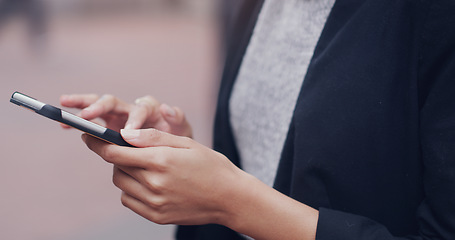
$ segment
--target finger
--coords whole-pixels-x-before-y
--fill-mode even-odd
[[[140,192],[146,193],[148,190],[144,187],[135,179],[118,167],[118,165],[114,165],[113,172],[113,179],[112,179],[115,186],[119,188],[121,190],[135,197],[136,198],[138,198]]]
[[[185,136],[192,137],[192,132],[191,127],[188,122],[183,111],[180,108],[176,107],[172,107],[166,104],[162,104],[160,107],[160,111],[166,121],[170,126],[171,130],[171,134],[172,133]]]
[[[121,171],[128,175],[137,181],[143,184],[144,184],[148,181],[146,181],[146,176],[148,175],[149,171],[142,168],[132,167],[119,165],[115,165],[114,167],[114,171],[116,167],[117,169]]]
[[[176,148],[189,148],[193,146],[193,142],[190,138],[178,136],[174,135],[151,128],[147,129],[122,129],[121,134],[125,141],[126,141],[134,146],[141,148],[151,147],[164,146]]]
[[[157,111],[159,106],[159,102],[154,98],[150,96],[146,96],[136,100],[134,106],[131,110],[127,121],[124,129],[136,129],[141,128],[144,124],[146,120],[154,121],[159,118],[159,111]]]
[[[159,195],[154,193],[144,185],[139,182],[133,178],[127,173],[122,170],[122,169],[118,167],[114,167],[113,180],[114,185],[129,195],[139,200],[145,204],[153,208],[158,208],[162,206],[162,197]]]
[[[155,223],[160,224],[169,224],[170,222],[166,219],[165,219],[163,214],[161,214],[162,210],[161,211],[162,207],[157,207],[153,208],[149,206],[148,206],[139,200],[128,194],[124,192],[122,192],[121,201],[124,206],[130,209],[137,214]]]
[[[129,105],[125,103],[117,98],[111,95],[104,95],[95,102],[86,108],[82,110],[81,115],[83,118],[88,119],[92,119],[97,118],[110,113],[125,114],[127,114],[129,110]]]
[[[140,168],[123,166],[119,165],[115,165],[118,169],[132,178],[136,181],[140,183],[155,194],[159,194],[164,193],[165,189],[164,185],[159,176],[159,172],[157,171],[151,172],[150,168],[147,170]]]
[[[94,94],[73,94],[69,95],[62,95],[60,98],[60,104],[65,107],[76,108],[82,109],[87,107],[89,106],[99,99],[98,95]]]
[[[88,148],[94,152],[102,158],[107,162],[118,165],[135,167],[144,168],[150,167],[154,157],[154,151],[145,151],[149,149],[137,149],[128,147],[124,147],[111,144],[97,138],[91,136],[87,134],[83,134],[82,139],[86,144]]]
[[[160,110],[165,119],[170,120],[169,122],[174,125],[180,124],[182,123],[184,119],[184,115],[182,111],[179,109],[175,107],[172,107],[166,104],[161,104],[160,106]],[[178,112],[176,111],[179,110]]]

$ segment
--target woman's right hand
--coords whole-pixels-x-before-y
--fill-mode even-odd
[[[137,99],[134,104],[129,104],[111,95],[104,95],[100,97],[94,94],[73,94],[69,95],[62,95],[60,98],[61,105],[65,107],[81,109],[81,112],[77,115],[88,120],[93,120],[100,118],[105,122],[105,126],[114,130],[118,131],[123,128],[128,129],[153,128],[176,135],[190,137],[192,137],[192,129],[181,109],[177,107],[170,107],[169,105],[161,103],[151,96],[142,97]],[[69,128],[67,125],[63,127]]]

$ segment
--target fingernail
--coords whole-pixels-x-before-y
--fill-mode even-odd
[[[124,139],[133,139],[139,137],[140,133],[140,130],[134,129],[121,129],[121,134]]]
[[[90,106],[84,109],[82,109],[84,110],[82,111],[89,112],[93,111],[94,107],[92,106]]]
[[[166,115],[173,117],[176,115],[176,111],[168,105],[167,104],[163,104],[164,110],[165,108]]]
[[[135,100],[135,104],[138,105],[141,103],[142,99],[139,98]]]
[[[94,106],[90,106],[86,108],[81,111],[80,115],[84,118],[84,117],[88,117],[92,114],[93,114],[95,108]]]

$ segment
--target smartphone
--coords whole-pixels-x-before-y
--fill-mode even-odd
[[[135,147],[128,143],[122,138],[120,133],[79,117],[54,106],[47,104],[41,102],[33,98],[21,93],[16,91],[12,95],[10,101],[11,102],[22,107],[29,109],[41,115],[72,127],[98,138],[110,143],[122,146]]]

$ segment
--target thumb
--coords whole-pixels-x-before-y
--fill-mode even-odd
[[[157,130],[157,129],[150,128],[148,129],[121,129],[121,134],[125,141],[132,145],[140,148],[164,146],[178,148],[190,148],[192,144],[192,140],[190,138],[173,135],[168,133]]]

